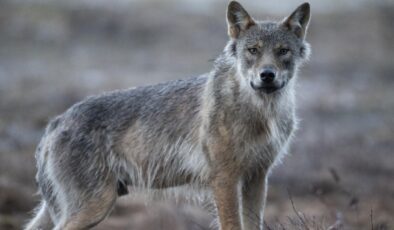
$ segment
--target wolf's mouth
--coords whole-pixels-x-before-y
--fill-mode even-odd
[[[281,89],[285,86],[285,82],[283,81],[279,86],[275,84],[264,85],[256,86],[251,80],[250,84],[253,89],[257,91],[261,91],[268,94],[272,93]]]

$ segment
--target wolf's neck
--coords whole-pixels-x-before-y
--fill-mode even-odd
[[[213,69],[214,75],[218,76],[221,75],[227,75],[234,71],[236,63],[236,58],[230,55],[225,51],[224,51],[215,59]]]

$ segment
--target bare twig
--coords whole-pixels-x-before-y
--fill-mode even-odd
[[[287,190],[289,198],[291,202],[293,210],[298,218],[307,230],[309,230],[310,229],[308,225],[305,221],[304,219],[299,213],[296,208],[292,198],[291,194],[289,190]]]
[[[329,171],[332,177],[336,183],[340,183],[341,179],[339,175],[335,169],[336,168],[331,168],[333,167],[329,168]]]
[[[371,230],[374,230],[374,226],[373,215],[373,209],[371,209],[370,217],[371,225]]]
[[[279,222],[280,227],[281,225],[282,230],[286,230],[286,229],[282,222]]]
[[[342,213],[337,213],[337,215],[336,222],[332,225],[327,228],[327,230],[338,230],[342,228],[343,226],[343,220]]]
[[[264,222],[264,227],[268,230],[273,230],[264,220],[263,224]]]

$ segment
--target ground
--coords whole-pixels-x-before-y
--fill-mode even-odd
[[[203,0],[200,4],[191,0],[178,5],[175,1],[122,1],[112,4],[102,1],[72,1],[61,3],[35,1],[0,1],[0,118],[0,229],[20,229],[29,217],[39,198],[36,194],[34,150],[49,119],[85,97],[104,91],[150,84],[198,75],[209,71],[213,60],[221,51],[227,39],[225,23],[225,1],[211,3]],[[388,2],[347,1],[345,5],[339,1],[312,1],[312,19],[308,36],[312,49],[311,59],[300,71],[297,89],[297,100],[300,125],[288,155],[272,174],[265,217],[268,229],[342,229],[394,229],[394,95],[394,26],[394,4]],[[153,202],[147,206],[139,200],[124,197],[120,199],[110,217],[94,229],[208,229],[212,218],[203,206],[166,202]],[[262,2],[261,7],[253,1],[241,1],[257,19],[280,18],[291,12],[298,5],[293,1],[284,1],[280,6],[273,1]]]

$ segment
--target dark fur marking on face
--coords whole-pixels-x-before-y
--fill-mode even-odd
[[[293,65],[292,64],[290,60],[284,60],[283,62],[283,66],[284,65],[286,69],[291,69],[289,68]]]
[[[255,61],[253,59],[247,58],[245,61],[246,66],[249,68],[251,68],[254,64]]]
[[[235,57],[237,54],[237,47],[235,42],[231,44],[230,47],[230,55]]]

